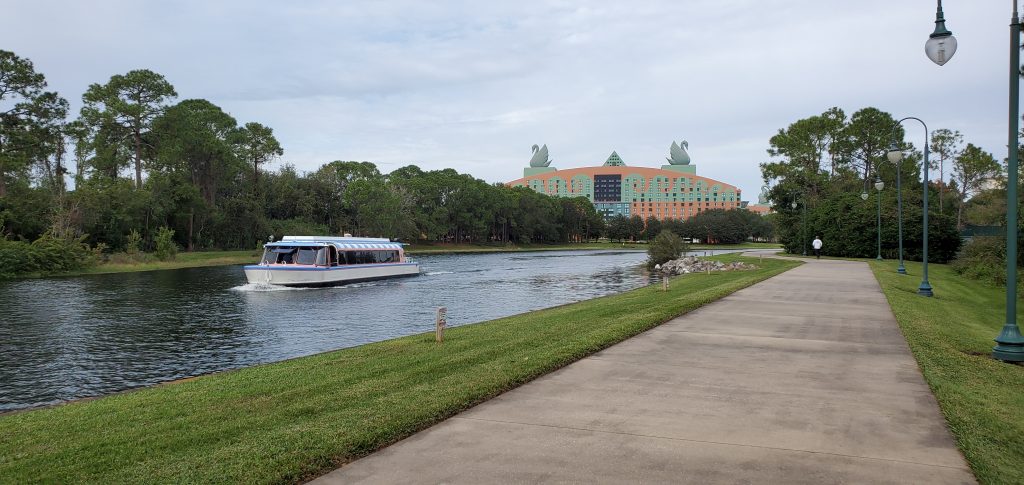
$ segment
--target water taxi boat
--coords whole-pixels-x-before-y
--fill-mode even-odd
[[[281,241],[264,244],[265,251],[259,264],[245,266],[244,270],[249,283],[301,287],[330,286],[397,277],[414,276],[420,273],[419,264],[406,258],[403,245],[383,238],[298,236],[285,236]]]

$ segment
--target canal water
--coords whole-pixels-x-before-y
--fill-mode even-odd
[[[648,284],[648,275],[641,267],[646,255],[643,251],[558,251],[548,252],[435,255],[416,258],[421,264],[422,276],[328,288],[296,289],[247,284],[240,266],[233,266],[19,281],[0,283],[0,412],[104,394],[202,374],[270,362],[433,330],[435,308],[447,306],[449,326],[473,323],[633,289]]]

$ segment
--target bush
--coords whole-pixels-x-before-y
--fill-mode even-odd
[[[97,261],[97,254],[84,242],[84,238],[60,238],[46,232],[39,238],[33,242],[0,240],[0,278],[8,278],[30,274],[47,274],[71,271],[80,269],[94,265]]]
[[[165,226],[159,228],[155,237],[155,256],[161,261],[173,260],[178,252],[178,248],[173,239],[175,231]]]
[[[0,279],[4,279],[14,277],[26,273],[30,273],[34,271],[30,255],[30,243],[23,241],[12,241],[0,239]]]
[[[669,230],[662,230],[654,239],[650,244],[648,250],[649,258],[647,264],[649,268],[653,268],[655,265],[662,264],[668,261],[679,258],[682,253],[689,249],[681,237]]]
[[[125,253],[131,258],[137,257],[140,251],[142,239],[141,234],[136,229],[132,229],[126,238],[125,247]]]
[[[964,277],[989,282],[1001,286],[1006,286],[1006,242],[1004,237],[988,236],[977,236],[965,245],[951,265],[954,271]],[[1018,258],[1018,265],[1023,262]]]

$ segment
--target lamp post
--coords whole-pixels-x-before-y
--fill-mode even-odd
[[[929,145],[930,133],[925,123],[917,117],[905,117],[896,122],[893,128],[894,147],[896,129],[903,121],[910,120],[915,120],[921,123],[925,130],[924,155],[923,164],[924,168],[923,189],[923,272],[922,281],[918,289],[918,294],[929,297],[933,296],[933,289],[930,284],[928,278],[928,203],[929,199],[928,195],[928,181]],[[887,155],[890,160],[894,157],[902,161],[903,153],[900,149],[894,153],[891,149]]]
[[[1007,252],[1006,321],[1000,333],[995,339],[997,344],[993,349],[992,356],[996,359],[1011,362],[1024,362],[1024,340],[1016,321],[1017,241],[1019,232],[1017,211],[1018,197],[1017,191],[1018,181],[1018,148],[1020,61],[1020,37],[1021,29],[1016,0],[1014,0],[1010,28],[1009,91],[1007,178],[1007,233],[1006,240]],[[945,27],[941,4],[941,0],[937,1],[936,27],[926,44],[926,53],[931,60],[941,66],[951,58],[956,49],[956,40]]]
[[[802,255],[807,257],[806,238],[806,197],[803,197],[802,206],[802,226],[801,231],[802,249]],[[795,210],[798,206],[798,203],[796,199],[796,194],[794,194],[794,199],[791,203],[791,208]]]
[[[902,156],[901,151],[894,140],[887,154],[887,159],[896,166],[897,182],[897,202],[898,208],[897,212],[898,226],[898,264],[897,273],[907,275],[903,258],[903,237],[902,214],[901,166]]]
[[[881,192],[884,187],[884,183],[876,172],[876,180],[873,186],[876,188],[878,204],[877,205],[877,252],[876,261],[882,261],[883,259],[881,255],[881,221],[880,217],[881,197]]]
[[[1017,260],[1018,226],[1018,147],[1019,97],[1019,69],[1020,59],[1019,42],[1021,29],[1017,8],[1017,1],[1014,0],[1011,24],[1009,108],[1007,211],[1007,263],[1006,320],[1000,334],[994,339],[997,343],[993,350],[993,357],[1000,360],[1012,362],[1024,362],[1024,340],[1016,321]]]

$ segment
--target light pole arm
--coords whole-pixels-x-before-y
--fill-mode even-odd
[[[918,294],[929,297],[933,295],[933,289],[930,284],[928,278],[929,214],[928,208],[929,204],[929,193],[928,189],[929,179],[928,173],[929,169],[929,156],[930,132],[925,122],[919,118],[913,117],[905,117],[896,122],[894,126],[894,142],[895,138],[896,126],[900,126],[903,121],[908,120],[915,120],[921,123],[925,131],[925,140],[923,150],[923,187],[922,191],[923,207],[923,246],[922,250],[923,254],[922,263],[923,268],[922,277],[922,281],[918,290]]]

